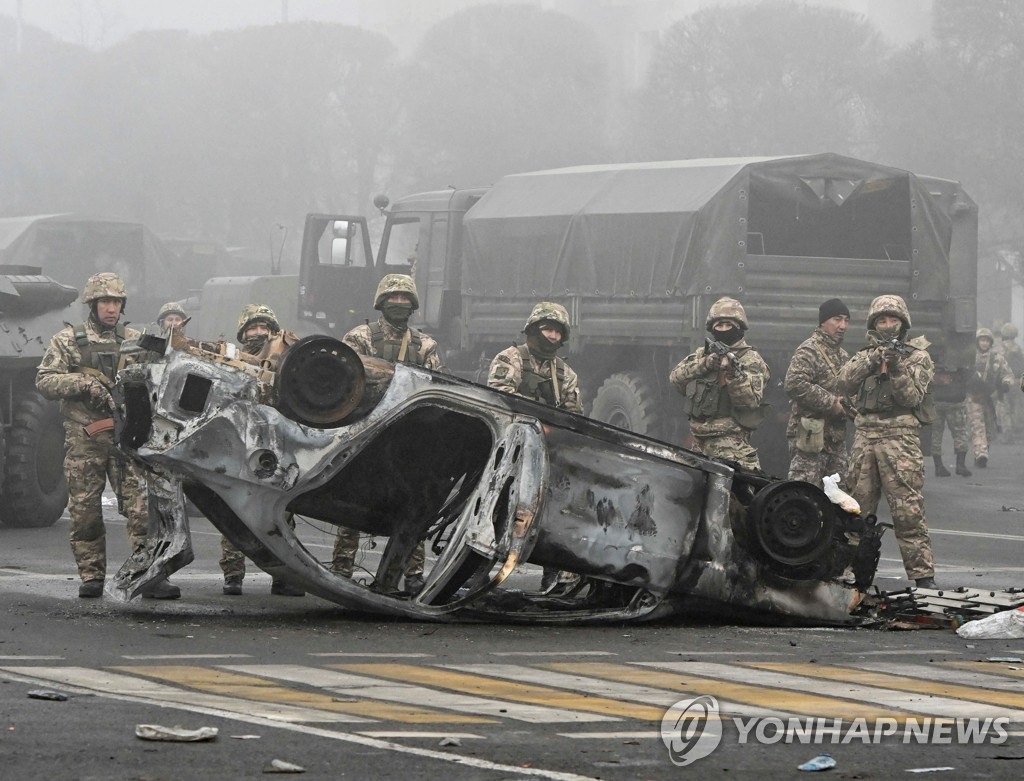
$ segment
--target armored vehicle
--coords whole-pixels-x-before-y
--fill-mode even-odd
[[[666,380],[675,363],[702,343],[706,310],[725,294],[742,301],[750,322],[749,340],[767,359],[774,377],[769,397],[775,414],[754,435],[767,471],[781,475],[787,467],[784,427],[789,408],[781,386],[792,350],[815,328],[818,305],[840,295],[850,308],[854,326],[848,344],[856,349],[871,299],[886,292],[904,296],[913,314],[915,330],[942,349],[950,369],[970,366],[976,320],[977,208],[958,183],[832,154],[802,156],[713,159],[578,167],[506,176],[492,187],[428,192],[399,199],[390,207],[377,258],[353,252],[352,241],[364,229],[353,217],[310,215],[300,271],[299,316],[336,336],[368,313],[376,279],[395,271],[414,274],[421,298],[417,324],[439,339],[449,367],[465,377],[479,377],[492,356],[516,338],[532,305],[539,300],[558,301],[570,312],[573,337],[566,356],[580,377],[590,416],[633,431],[678,443],[683,441],[681,399]]]

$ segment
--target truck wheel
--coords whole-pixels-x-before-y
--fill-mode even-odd
[[[641,376],[633,373],[616,373],[607,378],[599,388],[591,406],[590,417],[603,422],[643,435],[654,436],[659,434],[663,422],[657,399],[657,395],[649,382]]]
[[[16,401],[6,443],[6,456],[3,469],[3,499],[0,503],[0,522],[10,527],[35,528],[53,525],[61,516],[68,502],[67,485],[63,470],[64,448],[64,432],[58,405],[46,400],[33,389]]]

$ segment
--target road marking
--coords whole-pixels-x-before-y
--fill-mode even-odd
[[[661,735],[660,731],[651,730],[644,732],[588,732],[566,733],[555,733],[562,737],[573,739],[623,740],[644,739],[661,739]]]
[[[334,665],[340,670],[420,684],[434,688],[439,688],[515,702],[527,703],[637,720],[660,722],[664,714],[664,709],[598,697],[583,696],[577,693],[501,680],[481,675],[464,673],[451,669],[405,665],[372,664]]]
[[[904,678],[890,674],[815,664],[752,663],[749,670],[732,668],[729,674],[741,678],[761,679],[759,673],[764,672],[775,685],[810,691],[836,688],[834,682],[846,684],[842,691],[842,696],[870,702],[910,709],[921,714],[951,718],[992,717],[1008,717],[1015,722],[1024,722],[1024,710],[1016,710],[1024,705],[1024,695]],[[996,704],[1013,709],[1007,711],[992,707]],[[908,698],[908,694],[921,696]]]
[[[866,664],[850,664],[849,667],[875,672],[884,672],[907,679],[920,679],[980,688],[986,690],[1018,692],[1024,694],[1024,680],[1015,680],[1009,676],[1000,675],[998,669],[990,669],[983,672],[960,668],[957,662],[945,663],[930,667],[919,665],[892,663],[887,662],[881,671],[876,665]]]
[[[0,656],[0,661],[60,661],[65,658],[61,656],[45,656],[23,655],[8,655],[4,656]]]
[[[418,653],[387,653],[365,652],[311,652],[306,655],[312,657],[335,658],[348,658],[352,657],[359,658],[433,658],[434,654]]]
[[[884,717],[893,718],[905,717],[907,713],[901,710],[892,711],[831,696],[834,692],[826,692],[821,696],[802,690],[790,692],[777,685],[747,682],[735,679],[729,671],[740,668],[730,665],[713,665],[721,671],[698,678],[696,669],[707,669],[710,664],[698,662],[658,662],[626,665],[587,663],[576,665],[550,665],[550,669],[571,670],[601,678],[646,685],[693,697],[705,694],[714,695],[719,701],[721,714],[748,716],[797,715],[876,719]],[[654,669],[663,667],[677,672]]]
[[[277,703],[248,701],[230,697],[185,690],[132,676],[115,674],[108,671],[76,667],[4,667],[0,669],[15,675],[74,688],[83,693],[118,697],[148,704],[168,705],[198,712],[212,712],[225,717],[250,715],[272,722],[343,722],[368,724],[372,720],[342,713],[335,713]]]
[[[490,652],[490,655],[501,657],[535,657],[558,656],[618,656],[616,652],[567,650],[565,651],[531,651],[499,652]]]
[[[116,670],[161,681],[169,681],[193,689],[253,701],[281,703],[329,712],[336,712],[379,720],[387,720],[405,723],[494,723],[489,719],[445,713],[405,704],[398,705],[357,699],[342,701],[324,694],[287,688],[254,676],[236,674],[229,671],[191,666],[149,666],[145,667],[115,667]]]
[[[948,666],[966,670],[971,670],[991,674],[996,674],[1007,677],[1016,678],[1024,678],[1024,670],[1021,666],[1016,669],[1010,669],[1011,666],[1016,667],[1022,663],[1005,663],[957,661],[946,663]]]
[[[612,717],[603,716],[571,710],[513,703],[438,690],[406,683],[394,683],[376,678],[297,665],[262,665],[232,666],[225,668],[233,671],[313,686],[354,698],[364,698],[409,703],[422,703],[434,708],[441,708],[483,716],[514,719],[532,723],[556,723],[614,721]]]
[[[155,661],[178,660],[202,660],[207,659],[211,660],[218,659],[253,658],[248,654],[185,654],[169,655],[121,655],[122,659],[134,661],[144,661],[148,660]]]
[[[578,774],[531,767],[504,764],[483,759],[431,749],[404,745],[354,733],[339,732],[314,726],[299,725],[264,717],[248,712],[239,712],[202,706],[195,692],[186,692],[191,701],[187,704],[171,701],[159,704],[185,711],[233,720],[263,727],[291,731],[309,736],[320,737],[406,755],[436,760],[451,764],[514,775],[547,779],[554,781],[601,781],[597,778]],[[154,704],[149,700],[141,697],[118,694],[111,690],[97,691],[72,686],[73,693],[96,694],[107,699],[146,704]],[[39,680],[32,672],[49,668],[0,668],[29,671],[25,675],[10,673],[16,679],[32,685]]]
[[[1020,535],[991,533],[985,532],[967,531],[944,529],[938,529],[929,527],[929,533],[934,534],[971,537],[999,540],[1007,540],[1024,542],[1024,536]]]
[[[378,738],[413,738],[434,739],[438,740],[448,738],[453,738],[463,740],[487,740],[486,736],[469,733],[445,732],[425,732],[403,731],[360,731],[355,734]]]

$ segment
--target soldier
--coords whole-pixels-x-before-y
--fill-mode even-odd
[[[157,323],[163,329],[172,329],[181,330],[183,324],[188,317],[178,302],[168,302],[162,306],[157,316]]]
[[[487,382],[490,387],[537,401],[578,414],[583,414],[583,410],[577,374],[555,353],[567,343],[570,333],[570,323],[567,310],[561,305],[553,302],[541,302],[534,307],[523,329],[527,344],[507,348],[496,355],[490,365]],[[559,588],[570,590],[579,579],[575,574],[561,571],[553,567],[544,567],[541,583],[542,589],[549,590],[559,583]]]
[[[968,450],[968,429],[965,402],[945,402],[936,400],[935,404],[936,418],[932,432],[931,449],[936,476],[941,477],[952,476],[943,463],[942,452],[945,428],[948,427],[952,436],[956,462],[955,471],[958,476],[969,477],[973,474],[966,466],[966,458]]]
[[[1013,386],[1014,378],[1003,356],[992,350],[994,339],[992,331],[987,328],[979,328],[976,333],[976,359],[975,372],[969,385],[966,406],[968,420],[975,457],[975,465],[984,469],[989,461],[988,445],[995,437],[997,429],[994,394],[1002,394]]]
[[[346,333],[342,340],[360,355],[381,358],[394,363],[401,362],[418,365],[433,371],[443,370],[436,340],[408,324],[413,312],[419,308],[418,296],[413,278],[403,274],[389,274],[381,279],[375,294],[374,309],[380,311],[381,315],[376,322],[357,326]],[[339,526],[333,549],[331,569],[338,574],[351,578],[359,543],[359,534],[357,530]],[[416,595],[424,586],[425,545],[422,540],[410,557],[405,570],[405,588],[410,594]]]
[[[239,318],[236,337],[245,352],[256,356],[275,364],[280,357],[298,338],[294,333],[283,331],[272,309],[266,305],[248,304],[243,308]],[[233,596],[242,595],[242,586],[245,574],[245,555],[226,538],[222,536],[220,566],[224,576],[223,594]],[[281,578],[273,578],[270,592],[275,595],[300,597],[305,595],[304,591],[291,585]],[[294,529],[294,519],[290,517],[289,523]]]
[[[760,470],[757,452],[750,440],[750,435],[763,421],[767,406],[763,401],[770,378],[770,370],[761,356],[744,340],[748,326],[745,312],[739,301],[724,296],[712,305],[706,318],[706,328],[715,342],[728,348],[728,356],[720,356],[707,345],[684,358],[671,372],[670,381],[684,397],[684,410],[688,416],[695,450],[711,457],[734,461],[745,469]]]
[[[64,422],[66,454],[64,466],[69,492],[70,541],[81,579],[79,598],[102,597],[106,570],[105,530],[102,511],[102,495],[108,479],[117,496],[119,512],[126,518],[129,539],[133,553],[145,545],[148,529],[148,512],[140,469],[119,450],[113,441],[113,419],[114,403],[111,392],[118,369],[120,345],[125,339],[137,339],[141,333],[120,323],[127,297],[125,282],[115,274],[107,272],[90,276],[84,288],[82,302],[89,305],[90,313],[85,323],[67,326],[53,337],[38,369],[35,386],[48,399],[59,400]],[[177,599],[181,590],[164,579],[143,591],[143,598]]]
[[[1004,436],[1008,442],[1015,442],[1024,427],[1024,405],[1014,393],[1008,393],[1003,396],[998,407],[1001,413],[1002,427]],[[1016,340],[1018,329],[1013,323],[1007,322],[1000,329],[1001,343],[1001,352],[1014,377],[1021,377],[1024,373],[1024,353]]]
[[[883,491],[888,502],[907,575],[921,588],[935,588],[934,559],[925,517],[923,499],[924,467],[919,435],[921,425],[932,422],[934,415],[927,392],[934,375],[934,365],[927,351],[928,342],[921,336],[904,345],[906,354],[893,345],[892,339],[903,340],[912,324],[904,299],[896,295],[883,295],[874,299],[868,313],[868,345],[860,350],[842,367],[838,388],[840,392],[854,397],[857,412],[851,466],[846,483],[864,514],[875,513]]]
[[[788,476],[789,480],[802,480],[823,487],[822,477],[838,473],[844,477],[848,468],[846,436],[849,402],[837,392],[838,373],[850,356],[841,346],[849,323],[850,311],[839,298],[832,298],[819,306],[819,324],[811,336],[799,346],[790,362],[785,379],[785,391],[791,402],[791,413],[786,433],[789,444],[790,463]]]

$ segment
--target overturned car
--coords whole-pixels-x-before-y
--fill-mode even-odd
[[[554,622],[643,620],[696,611],[745,621],[828,624],[855,623],[854,610],[875,575],[882,531],[874,518],[844,512],[811,484],[770,478],[602,423],[415,366],[360,356],[331,336],[307,336],[272,363],[170,334],[163,338],[145,335],[140,349],[151,358],[126,367],[119,376],[118,441],[150,470],[151,540],[119,572],[115,586],[125,599],[191,561],[191,547],[182,491],[217,528],[262,569],[347,608],[427,620]],[[380,556],[353,578],[337,573],[301,537],[307,522],[332,531],[343,525],[382,541]],[[406,562],[422,540],[428,549],[424,588],[414,592],[402,587]],[[539,588],[541,566],[561,571],[555,586]]]

